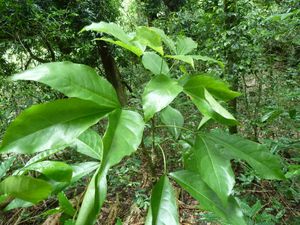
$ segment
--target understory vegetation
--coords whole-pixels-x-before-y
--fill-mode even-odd
[[[71,1],[42,0],[18,1],[0,1],[0,225],[28,225],[90,225],[94,224],[115,225],[180,225],[221,224],[244,225],[300,224],[300,86],[300,3],[296,0],[210,0],[206,1],[192,0],[125,0],[93,0]]]

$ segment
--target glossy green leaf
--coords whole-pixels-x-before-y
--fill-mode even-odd
[[[196,60],[199,60],[207,62],[212,63],[218,64],[222,69],[224,69],[224,65],[223,62],[216,60],[207,56],[195,55],[188,55],[191,57]]]
[[[25,110],[11,123],[6,132],[0,150],[2,152],[16,152],[28,154],[54,148],[58,148],[65,145],[73,142],[76,137],[77,137],[91,126],[98,122],[100,118],[104,117],[108,113],[110,112],[110,109],[104,108],[92,102],[73,98],[58,100],[52,102],[33,106]]]
[[[225,124],[232,125],[238,124],[235,118],[233,117],[231,113],[230,113],[216,100],[214,98],[205,88],[204,90],[204,96],[206,101],[210,106],[213,111],[212,118],[216,119],[216,120]]]
[[[202,134],[202,136],[213,141],[217,145],[216,149],[218,150],[228,157],[245,160],[262,178],[269,179],[284,179],[284,176],[281,170],[281,165],[279,156],[273,155],[270,152],[265,146],[260,144],[243,138],[235,135],[230,135],[224,132],[219,131],[205,134]]]
[[[142,26],[140,27],[138,27],[137,30],[135,39],[140,42],[140,43],[149,47],[162,55],[164,54],[162,44],[161,36],[155,31],[148,27]]]
[[[133,44],[123,43],[125,42],[120,41],[116,41],[110,38],[97,38],[94,40],[102,40],[119,46],[132,52],[138,56],[139,57],[143,54],[143,50],[137,46],[136,46]]]
[[[37,154],[31,158],[30,158],[25,165],[25,167],[29,166],[31,164],[35,163],[39,161],[41,161],[58,152],[64,149],[64,145],[63,147],[51,149],[41,152]]]
[[[176,43],[176,54],[179,55],[185,55],[190,52],[197,48],[198,44],[190,38],[188,37],[178,37]]]
[[[176,48],[175,43],[171,38],[166,35],[164,31],[160,29],[155,27],[151,27],[150,29],[160,36],[164,44],[166,44],[167,47],[174,53],[176,53]]]
[[[69,165],[71,166],[73,171],[71,181],[65,182],[56,182],[52,180],[51,183],[53,187],[52,195],[53,194],[57,194],[67,188],[71,185],[78,181],[82,178],[89,175],[92,172],[98,169],[100,165],[99,161],[97,162],[86,162],[74,164]]]
[[[198,76],[193,76],[188,79],[184,86],[187,89],[191,92],[196,92],[200,89],[204,88],[210,92],[213,96],[219,99],[226,101],[233,99],[241,95],[239,94],[241,93],[233,91],[229,89],[229,85],[222,81],[207,75],[196,75]]]
[[[6,175],[6,173],[10,168],[13,164],[16,158],[17,157],[13,156],[9,158],[2,162],[1,161],[0,168],[0,179]]]
[[[151,80],[146,86],[144,92],[142,96],[143,107],[145,119],[147,121],[157,112],[158,112],[170,104],[182,90],[182,88],[177,82],[177,81],[163,75],[158,75],[151,79]]]
[[[152,211],[151,206],[150,204],[150,208],[149,206],[145,221],[145,225],[153,225]]]
[[[123,30],[120,26],[112,22],[109,23],[105,22],[101,22],[97,23],[93,23],[89,25],[84,27],[81,31],[81,32],[86,31],[93,31],[100,32],[111,35],[112,36],[127,44],[131,43],[130,42],[130,38]]]
[[[93,224],[106,197],[107,186],[106,177],[108,169],[112,166],[118,163],[126,156],[136,151],[142,139],[144,124],[142,117],[136,112],[125,110],[117,110],[109,115],[109,125],[103,139],[103,154],[101,162],[101,165],[94,175],[88,186],[76,223],[76,225],[81,225],[83,224],[88,225]]]
[[[151,52],[145,52],[142,58],[142,62],[145,68],[149,70],[154,74],[156,75],[163,74],[168,75],[169,71],[169,68],[165,60],[155,53]]]
[[[205,116],[203,116],[197,128],[199,130],[212,118]]]
[[[198,87],[197,89],[192,86],[190,82],[189,82],[184,85],[184,91],[191,99],[198,109],[203,115],[203,116],[212,118],[221,123],[228,125],[233,125],[237,124],[237,122],[235,118],[219,103],[215,100],[211,94],[204,88]]]
[[[102,158],[103,149],[103,145],[101,137],[97,133],[97,132],[91,129],[88,129],[77,138],[74,143],[75,150],[83,154],[96,159],[99,160]]]
[[[43,174],[49,178],[54,180],[58,182],[70,182],[72,175],[73,172],[72,167],[67,164],[63,162],[55,161],[44,161],[40,162],[37,162],[30,165],[24,168],[25,171],[32,170],[37,171]]]
[[[121,107],[115,90],[109,82],[103,78],[98,75],[94,69],[90,67],[85,65],[68,62],[56,62],[54,63],[47,63],[26,71],[20,73],[12,76],[11,80],[28,80],[37,81],[45,84],[61,92],[69,97],[74,97],[95,102],[103,107],[113,110],[115,108]]]
[[[107,130],[103,138],[103,143],[104,149],[102,161],[103,165],[108,164],[110,167],[120,162],[122,158],[131,154],[136,151],[141,142],[144,128],[144,122],[141,116],[137,113],[132,111],[126,110],[117,110],[109,115],[109,125]]]
[[[71,183],[74,183],[81,179],[82,177],[86,176],[90,173],[97,169],[99,166],[100,165],[99,162],[85,162],[81,163],[69,165],[72,167],[73,172],[72,176]]]
[[[202,180],[216,193],[223,203],[226,203],[232,191],[235,181],[233,172],[231,166],[230,160],[225,158],[216,148],[215,143],[199,134],[197,135],[195,143],[188,158],[185,161],[185,167],[190,170],[196,172],[200,175]]]
[[[188,55],[166,55],[167,58],[170,58],[178,60],[185,62],[189,64],[194,68],[194,62],[193,57],[192,57]]]
[[[34,203],[37,203],[42,200],[48,197],[52,190],[52,188],[50,184],[43,180],[25,176],[11,176],[3,180],[0,184],[0,192],[3,193],[8,194],[14,197],[27,201]]]
[[[201,208],[214,212],[215,214],[224,219],[230,224],[235,225],[246,225],[246,221],[245,223],[242,212],[239,207],[234,198],[230,197],[228,202],[225,206],[222,202],[218,197],[218,195],[202,180],[201,175],[195,172],[190,171],[186,170],[175,172],[170,174],[173,179],[194,198],[199,201]]]
[[[167,176],[163,175],[154,187],[152,192],[151,201],[152,223],[154,225],[179,225],[179,219],[177,206],[176,201],[176,197],[175,192]]]
[[[92,225],[95,223],[97,216],[100,211],[101,207],[103,204],[106,197],[107,191],[107,183],[106,178],[108,167],[104,168],[105,169],[98,168],[90,182],[85,193],[81,207],[79,211],[78,217],[76,221],[76,225]]]
[[[76,211],[73,207],[69,200],[68,199],[63,192],[60,192],[58,195],[58,199],[60,208],[64,213],[70,216],[74,216],[74,215]]]
[[[181,131],[181,127],[183,127],[184,122],[184,118],[180,112],[176,109],[172,108],[171,106],[167,106],[166,108],[161,111],[160,116],[162,123],[164,123],[167,127],[171,134],[177,139],[179,138]]]

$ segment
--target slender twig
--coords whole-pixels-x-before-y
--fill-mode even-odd
[[[164,174],[167,174],[167,166],[166,157],[163,149],[158,143],[158,146],[161,151],[163,158],[164,172]]]

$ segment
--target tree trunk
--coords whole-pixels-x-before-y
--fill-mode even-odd
[[[238,80],[239,82],[238,76],[234,71],[234,63],[238,61],[236,52],[234,51],[230,45],[229,47],[225,49],[225,55],[227,63],[226,62],[225,73],[226,77],[228,78],[234,91],[238,91]],[[225,30],[230,31],[233,27],[237,25],[236,8],[236,0],[224,0],[225,25]],[[237,99],[234,99],[229,102],[230,109],[232,113],[232,114],[236,116],[237,112]],[[232,134],[237,133],[238,130],[236,125],[234,126],[230,126],[228,131]],[[228,38],[233,38],[229,36]]]
[[[122,84],[120,73],[117,67],[116,62],[113,57],[108,48],[108,47],[104,41],[98,41],[97,44],[100,56],[103,66],[107,80],[112,84],[116,91],[120,102],[122,106],[126,105],[127,101],[127,98],[123,83]]]

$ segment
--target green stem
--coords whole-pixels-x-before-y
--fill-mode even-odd
[[[165,154],[163,149],[158,143],[158,146],[161,151],[163,158],[164,170],[164,174],[167,174],[167,164]]]

